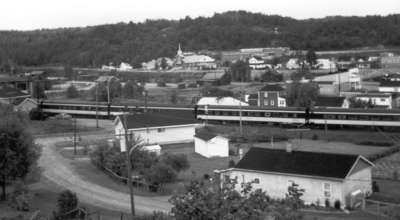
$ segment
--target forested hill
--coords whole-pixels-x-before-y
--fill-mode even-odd
[[[144,61],[162,56],[174,56],[179,41],[185,51],[210,50],[229,50],[252,47],[288,46],[294,49],[337,50],[381,45],[390,46],[400,46],[400,15],[356,17],[330,17],[319,19],[296,20],[292,18],[239,11],[233,11],[215,15],[209,18],[201,17],[193,19],[188,17],[177,21],[165,20],[152,20],[141,23],[122,23],[81,28],[72,28],[30,31],[0,31],[0,64],[27,65],[70,64],[74,66],[93,67],[110,62],[118,63],[124,61],[136,65]]]

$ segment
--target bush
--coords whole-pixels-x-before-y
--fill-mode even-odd
[[[13,208],[19,211],[29,211],[31,208],[31,204],[33,197],[32,192],[31,194],[28,188],[28,187],[21,182],[17,182],[15,185],[15,187],[14,191],[11,196],[10,199],[9,205]]]
[[[327,199],[325,201],[325,206],[326,208],[330,208],[330,201],[331,200]]]
[[[319,138],[317,134],[315,134],[312,136],[312,140],[318,140]]]
[[[162,162],[172,167],[176,172],[180,172],[188,169],[190,166],[189,162],[186,155],[184,154],[164,154],[162,157]]]
[[[145,178],[148,183],[152,185],[157,185],[163,183],[167,183],[175,181],[177,177],[177,173],[176,172],[170,165],[162,163],[156,163],[149,169],[144,173]]]
[[[236,165],[234,160],[229,160],[229,168],[234,167]]]
[[[78,213],[78,211],[74,212],[70,212],[78,208],[78,199],[76,194],[69,190],[63,190],[59,195],[57,201],[57,209],[58,207],[57,213],[58,219],[70,219],[75,217]],[[65,214],[68,213],[70,214]]]
[[[187,87],[190,88],[197,88],[198,87],[197,83],[190,83],[190,85],[189,83]]]
[[[341,208],[341,204],[340,200],[336,200],[334,203],[334,208],[340,210]]]
[[[71,85],[67,88],[66,93],[67,98],[75,98],[79,97],[79,92],[74,85]]]
[[[45,120],[46,118],[46,114],[41,111],[37,108],[35,108],[29,111],[29,116],[30,120]]]

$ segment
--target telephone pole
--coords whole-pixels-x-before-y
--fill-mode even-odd
[[[98,82],[96,82],[96,128],[99,128],[98,115]]]
[[[128,140],[128,134],[127,117],[127,113],[125,113],[124,116],[124,130],[125,141],[127,169],[127,182],[129,189],[130,195],[131,215],[131,219],[134,220],[135,213],[135,209],[133,191],[132,181],[131,168],[131,159],[130,154],[132,153],[133,149],[137,147],[138,144],[136,143],[134,147],[130,148],[130,140]]]

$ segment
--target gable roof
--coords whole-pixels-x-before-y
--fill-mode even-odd
[[[195,134],[195,138],[196,137],[205,141],[208,141],[212,139],[217,136],[219,135],[208,132],[199,132]]]
[[[131,114],[126,116],[126,120],[128,129],[133,129],[153,127],[160,127],[175,126],[184,125],[195,124],[197,123],[194,118],[182,117],[178,116],[174,116],[170,114],[154,113],[145,113],[141,114]],[[123,115],[121,115],[115,120],[120,120],[125,127],[125,120]]]
[[[303,175],[320,177],[345,179],[348,174],[360,156],[355,155],[335,154],[316,152],[294,151],[289,153],[283,150],[260,148],[252,147],[247,153],[239,162],[235,167],[236,168],[250,170],[281,173],[299,175]]]
[[[247,106],[249,105],[245,102],[243,102],[238,99],[231,97],[202,97],[197,103],[197,105],[218,105],[233,106],[237,106],[241,105],[243,106]]]
[[[276,84],[269,84],[267,85],[265,85],[262,89],[261,87],[260,91],[283,91],[284,89],[280,86]]]
[[[400,87],[400,81],[381,81],[380,83],[380,87]]]
[[[186,56],[183,58],[183,62],[186,63],[202,63],[213,62],[216,60],[208,56],[204,55],[189,55],[191,56]]]
[[[342,107],[343,103],[345,99],[345,97],[332,97],[318,96],[315,102],[315,106],[326,107]]]

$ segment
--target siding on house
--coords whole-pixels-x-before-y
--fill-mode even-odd
[[[195,136],[194,138],[195,146],[195,152],[207,158],[216,156],[221,157],[228,157],[229,155],[229,140],[223,137],[217,136],[208,140],[205,140],[201,138]]]

